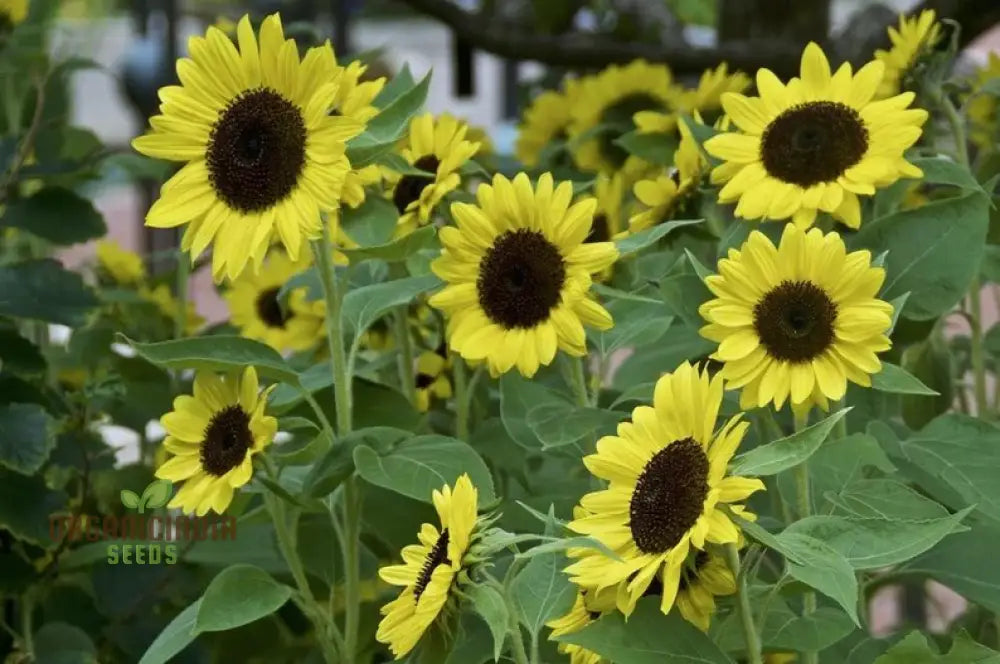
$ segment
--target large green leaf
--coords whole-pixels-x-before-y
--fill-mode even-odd
[[[853,239],[852,246],[871,249],[874,255],[889,251],[886,261],[887,275],[881,298],[888,300],[910,292],[904,316],[918,321],[935,318],[952,309],[964,295],[978,270],[988,227],[988,198],[974,191],[964,195],[935,202],[910,210],[899,212],[864,225]]]
[[[1000,565],[996,564],[996,543],[1000,541],[1000,527],[985,523],[974,523],[970,531],[951,535],[923,554],[902,564],[899,571],[903,573],[929,576],[974,602],[995,613],[1000,613]]]
[[[354,337],[358,337],[377,320],[396,307],[410,303],[417,296],[441,285],[440,279],[433,275],[418,276],[365,286],[352,290],[344,297],[341,316],[347,328],[353,332]]]
[[[854,570],[846,559],[826,542],[811,536],[786,529],[777,537],[784,549],[794,552],[796,560],[791,559],[787,560],[787,569],[790,576],[812,587],[838,603],[856,624],[860,626],[857,614],[858,594],[858,586]]]
[[[646,598],[639,601],[634,612],[627,621],[617,612],[606,615],[578,631],[558,637],[557,641],[577,645],[596,653],[611,661],[630,664],[734,664],[732,660],[705,634],[686,621],[675,610],[665,616],[659,610],[657,598]]]
[[[350,260],[352,264],[365,260],[378,259],[390,262],[401,262],[423,249],[433,246],[437,231],[433,226],[427,226],[387,243],[372,246],[341,250]]]
[[[845,408],[814,424],[785,438],[760,446],[737,457],[732,461],[732,473],[737,475],[760,476],[773,475],[798,465],[805,461],[818,449],[840,419],[851,409]]]
[[[198,632],[226,631],[253,622],[278,610],[292,595],[291,588],[274,580],[269,574],[259,568],[249,565],[234,565],[221,571],[210,583],[203,594],[193,628]]]
[[[341,208],[341,226],[354,242],[358,243],[363,248],[371,248],[388,243],[392,244],[392,237],[397,225],[399,214],[391,200],[378,196],[368,196],[358,208]],[[348,255],[355,251],[364,251],[356,249],[352,250],[340,249]]]
[[[103,236],[107,231],[103,218],[95,209],[90,201],[69,190],[57,187],[47,187],[26,198],[18,199],[10,204],[0,219],[0,226],[9,226],[27,231],[56,245],[71,245]]]
[[[528,423],[528,416],[531,411],[541,407],[557,407],[572,408],[571,402],[562,395],[540,383],[526,379],[516,372],[505,373],[500,379],[500,409],[502,422],[511,438],[524,448],[538,450],[542,444],[537,435]]]
[[[923,395],[928,396],[937,396],[939,393],[925,385],[917,378],[899,366],[883,361],[881,371],[872,376],[872,387],[877,390],[890,393]]]
[[[769,650],[822,650],[836,643],[857,628],[844,612],[829,606],[821,606],[811,615],[798,615],[783,602],[773,598],[768,605],[767,615],[759,627],[763,647]],[[726,651],[739,651],[745,648],[739,614],[733,611],[723,621],[715,621],[710,632],[717,644]]]
[[[619,349],[637,346],[647,346],[653,344],[663,336],[674,319],[673,313],[667,305],[661,302],[646,302],[617,299],[607,304],[607,309],[614,319],[615,325],[608,330],[595,332],[591,336],[593,344],[602,355],[607,356]]]
[[[846,486],[840,492],[827,494],[827,499],[837,507],[840,514],[853,518],[866,519],[880,519],[890,521],[903,521],[922,522],[949,516],[948,512],[943,506],[919,493],[901,482],[891,479],[860,479]]]
[[[947,157],[939,156],[916,158],[910,160],[912,164],[920,168],[923,172],[923,181],[930,184],[946,184],[953,185],[965,190],[975,191],[986,193],[982,186],[968,169]]]
[[[79,627],[63,622],[47,622],[38,629],[34,636],[35,649],[34,653],[36,660],[39,664],[98,664],[97,649],[88,634]]]
[[[50,516],[61,513],[66,509],[68,498],[64,492],[50,490],[40,476],[26,476],[0,468],[0,529],[6,529],[16,537],[33,543],[41,547],[52,548],[58,544],[50,538]],[[57,529],[55,535],[60,537]]]
[[[508,630],[509,615],[506,601],[500,592],[490,586],[480,584],[473,587],[468,593],[470,600],[475,611],[487,624],[493,637],[494,649],[493,653],[494,661],[499,661],[500,655],[503,649]]]
[[[196,638],[195,623],[202,601],[201,597],[178,614],[155,639],[140,659],[139,664],[165,664],[169,662]]]
[[[39,374],[45,371],[46,360],[36,345],[21,335],[14,325],[6,326],[0,323],[0,367],[10,372],[22,374]]]
[[[639,347],[621,363],[614,375],[613,382],[616,387],[627,388],[637,384],[654,382],[669,368],[676,367],[685,360],[694,361],[705,357],[716,348],[717,344],[701,336],[696,328],[675,321],[666,331],[656,344],[646,347]]]
[[[48,413],[38,404],[14,403],[0,406],[0,465],[26,475],[31,475],[38,471],[48,458],[56,443],[56,423]]]
[[[912,632],[874,661],[873,664],[1000,664],[1000,653],[974,641],[965,632],[960,632],[955,636],[951,648],[947,654],[940,654],[937,648],[929,642],[925,636],[918,632]]]
[[[432,491],[441,489],[444,484],[453,485],[460,475],[467,473],[478,491],[480,503],[484,505],[492,503],[495,499],[492,477],[485,463],[472,447],[460,440],[440,435],[426,435],[412,438],[400,444],[386,454],[380,456],[376,450],[366,445],[359,445],[354,450],[354,460],[359,474],[368,482],[424,502],[431,502]]]
[[[430,80],[429,72],[419,83],[399,95],[381,109],[379,114],[369,120],[365,132],[348,143],[347,154],[353,167],[357,168],[368,164],[376,159],[382,154],[393,150],[399,139],[406,135],[409,121],[423,105],[426,98]]]
[[[678,142],[675,136],[669,133],[640,133],[636,131],[632,131],[621,136],[613,141],[630,153],[652,163],[668,166],[672,166],[674,156]]]
[[[548,553],[533,558],[515,578],[510,589],[513,608],[520,623],[526,627],[533,636],[540,633],[545,623],[562,615],[571,608],[575,598],[576,589],[562,572],[566,559],[562,553]]]
[[[584,438],[605,435],[613,432],[621,418],[621,413],[595,408],[582,408],[561,403],[541,405],[530,410],[525,421],[541,442],[544,449],[572,444]]]
[[[241,371],[249,366],[254,366],[260,374],[294,385],[300,384],[298,374],[288,365],[278,352],[268,345],[243,337],[222,335],[191,338],[152,343],[141,343],[125,339],[142,357],[156,365],[172,369],[190,368],[223,372]]]
[[[51,259],[39,259],[0,266],[0,316],[7,316],[32,319],[78,327],[86,324],[88,313],[98,305],[98,300],[78,274],[64,269],[59,262]]]
[[[623,257],[640,251],[654,244],[674,230],[686,226],[702,223],[701,219],[693,220],[675,220],[656,225],[652,228],[632,234],[615,241],[616,246]]]

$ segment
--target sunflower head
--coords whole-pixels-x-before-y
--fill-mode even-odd
[[[704,550],[697,550],[690,557],[681,574],[676,601],[677,607],[683,618],[703,631],[707,631],[716,608],[715,597],[735,594],[737,588],[735,578],[724,557],[715,547]]]
[[[386,82],[385,78],[365,79],[368,67],[356,60],[342,68],[339,85],[330,114],[334,116],[344,117],[365,124],[380,111],[374,105],[374,99],[382,90]],[[366,195],[366,187],[380,185],[382,176],[381,169],[375,164],[357,168],[352,168],[345,176],[342,193],[342,202],[352,208],[357,208],[364,202]]]
[[[879,85],[875,97],[880,99],[894,96],[903,91],[903,79],[912,69],[923,53],[927,52],[935,46],[941,37],[941,26],[936,21],[935,10],[923,10],[916,18],[900,15],[898,28],[888,27],[888,33],[892,48],[887,50],[879,49],[875,51],[874,58],[885,65],[884,77]]]
[[[771,404],[780,409],[787,399],[800,412],[816,404],[826,411],[830,400],[839,400],[845,395],[847,380],[866,387],[871,385],[870,375],[881,369],[877,353],[890,349],[888,333],[894,308],[876,296],[885,278],[884,269],[872,266],[868,250],[848,252],[838,233],[823,234],[818,228],[805,232],[793,225],[786,225],[777,249],[765,235],[755,230],[739,250],[731,249],[727,258],[718,261],[719,274],[706,278],[708,288],[716,297],[701,306],[700,313],[708,323],[700,334],[720,344],[712,358],[724,363],[721,373],[730,388],[742,388],[741,403],[745,409]]]
[[[767,69],[757,72],[758,97],[747,97],[733,92],[722,95],[723,108],[740,131],[718,134],[704,143],[707,152],[725,161],[712,172],[713,183],[726,182],[719,193],[719,203],[737,202],[735,215],[749,219],[790,219],[804,228],[812,225],[818,212],[823,210],[854,229],[861,222],[858,195],[872,195],[877,187],[886,187],[902,177],[921,177],[923,172],[905,160],[902,154],[919,139],[927,111],[907,108],[915,96],[910,92],[880,101],[871,101],[884,72],[883,62],[871,61],[854,74],[849,63],[842,64],[833,75],[820,47],[811,42],[802,53],[801,76],[784,85]]]
[[[190,58],[181,58],[176,65],[181,84],[160,89],[160,113],[150,119],[151,131],[133,141],[133,146],[145,155],[187,163],[162,187],[160,196],[146,216],[147,226],[173,227],[188,223],[181,246],[196,256],[213,243],[213,273],[217,280],[236,277],[250,260],[259,268],[273,235],[277,235],[295,261],[305,238],[316,238],[320,233],[321,213],[336,209],[349,165],[344,142],[363,131],[363,120],[330,113],[340,95],[344,77],[329,44],[310,49],[300,61],[295,41],[286,39],[278,15],[265,18],[257,38],[246,15],[238,23],[236,45],[215,26],[189,41]]]
[[[575,560],[566,570],[575,584],[599,590],[624,584],[617,594],[617,608],[628,616],[656,578],[660,582],[661,609],[665,614],[673,607],[690,554],[705,550],[706,544],[736,543],[741,534],[728,515],[731,510],[742,513],[742,504],[723,509],[729,503],[739,503],[765,486],[757,479],[726,476],[726,468],[749,425],[737,414],[716,431],[716,422],[723,396],[723,380],[720,375],[710,378],[707,370],[699,370],[686,362],[656,382],[653,405],[636,407],[631,421],[619,424],[617,434],[599,439],[596,453],[583,459],[590,473],[607,482],[607,488],[585,495],[580,503],[587,514],[569,523],[571,530],[597,539],[618,555],[618,561],[595,549],[568,551]]]
[[[29,0],[0,0],[0,36],[24,21],[27,16],[29,7]]]
[[[545,91],[535,97],[524,113],[515,146],[515,155],[526,167],[533,168],[539,165],[547,147],[556,142],[565,142],[569,135],[569,127],[572,121],[572,112],[579,96],[580,86],[578,81],[566,78],[560,91]]]
[[[448,362],[447,351],[443,349],[443,353],[438,351],[425,351],[418,356],[415,376],[417,407],[420,412],[427,412],[433,399],[446,400],[452,396],[452,385],[447,372]]]
[[[633,191],[637,200],[643,208],[629,219],[629,232],[639,232],[670,219],[681,218],[687,214],[695,214],[697,210],[692,210],[690,204],[708,168],[708,164],[701,153],[699,146],[686,122],[682,120],[678,124],[681,138],[674,156],[674,167],[662,170],[654,176],[640,181],[635,184]]]
[[[308,350],[316,345],[323,336],[326,308],[323,299],[309,301],[306,287],[297,288],[288,293],[283,303],[279,296],[282,289],[290,279],[308,267],[308,260],[292,261],[281,249],[271,250],[259,272],[247,269],[235,280],[224,295],[230,310],[232,323],[239,328],[241,336],[262,341],[280,352]]]
[[[145,301],[153,304],[163,317],[169,320],[174,320],[178,317],[179,302],[168,285],[162,283],[155,286],[151,286],[144,284],[139,286],[138,295]],[[185,334],[193,335],[204,325],[205,319],[197,312],[196,303],[190,299],[185,302],[186,309],[185,322]]]
[[[568,613],[545,624],[552,630],[550,640],[563,635],[578,632],[605,614],[615,610],[615,589],[611,588],[599,591],[584,589],[578,589],[575,601]],[[606,660],[599,655],[580,646],[561,643],[558,647],[559,652],[566,654],[570,657],[570,664],[606,664]]]
[[[558,348],[579,357],[587,353],[583,323],[605,330],[613,324],[610,315],[588,293],[592,281],[591,274],[607,268],[618,258],[613,242],[585,242],[592,225],[596,202],[592,197],[571,205],[572,185],[568,181],[555,186],[551,174],[543,174],[534,188],[524,172],[511,181],[498,173],[491,183],[478,186],[476,204],[456,203],[450,208],[458,227],[443,227],[439,233],[444,252],[432,265],[432,271],[447,282],[446,288],[432,296],[428,302],[448,315],[447,334],[451,348],[470,361],[486,360],[494,377],[516,366],[523,375],[532,377],[540,365],[551,364]]]
[[[114,240],[100,240],[96,246],[97,268],[101,274],[110,278],[113,282],[123,285],[133,285],[143,282],[147,277],[147,271],[141,256],[136,253],[125,249]]]
[[[412,650],[423,635],[454,599],[457,587],[468,580],[469,574],[467,555],[478,534],[477,507],[478,493],[468,475],[464,474],[457,479],[453,488],[447,485],[431,495],[441,526],[424,523],[418,535],[418,544],[406,546],[402,551],[403,564],[384,567],[379,570],[379,575],[384,582],[403,588],[398,597],[381,608],[383,619],[379,625],[376,637],[379,642],[387,644],[395,657],[400,659]]]
[[[195,377],[193,395],[180,395],[174,401],[172,411],[160,418],[167,435],[162,446],[172,456],[156,470],[156,477],[183,485],[167,506],[202,516],[211,510],[221,514],[229,506],[235,490],[250,481],[253,472],[252,457],[271,443],[277,430],[277,419],[265,414],[267,398],[273,386],[260,393],[256,371],[251,365],[240,374],[220,376],[210,372],[199,372]]]
[[[689,90],[685,90],[678,95],[677,105],[680,111],[688,113],[698,112],[706,118],[706,122],[711,123],[718,117],[722,110],[721,103],[721,96],[728,92],[742,93],[751,83],[750,77],[739,71],[729,73],[727,63],[723,62],[717,68],[705,70],[702,74],[696,88]]]

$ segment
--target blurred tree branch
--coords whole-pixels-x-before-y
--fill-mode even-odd
[[[575,31],[553,34],[541,34],[531,25],[486,11],[479,13],[463,9],[449,0],[400,0],[411,8],[443,23],[472,42],[480,49],[507,58],[536,61],[550,65],[581,69],[598,68],[639,58],[668,64],[678,73],[696,73],[725,61],[736,68],[751,72],[765,66],[784,78],[797,74],[801,49],[809,39],[817,39],[831,52],[833,61],[847,60],[859,66],[870,59],[874,50],[888,43],[885,28],[896,22],[896,15],[879,4],[867,6],[852,17],[846,29],[836,36],[808,34],[827,27],[828,20],[809,20],[806,33],[782,31],[768,38],[762,37],[759,30],[745,30],[746,38],[725,39],[711,48],[694,46],[679,39],[665,43],[653,43],[619,39],[605,34]],[[940,18],[951,18],[963,26],[960,43],[964,46],[1000,21],[1000,3],[995,0],[925,0],[909,13],[914,15],[925,9],[934,9]],[[754,5],[772,14],[789,18],[781,24],[795,25],[794,15],[803,15],[802,2],[787,0],[736,0],[735,5]]]

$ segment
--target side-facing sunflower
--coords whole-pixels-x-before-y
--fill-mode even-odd
[[[736,543],[741,534],[722,506],[741,502],[765,486],[760,480],[726,475],[726,467],[750,424],[740,421],[742,413],[731,418],[716,434],[715,427],[723,396],[723,376],[709,377],[707,370],[699,370],[685,361],[671,374],[664,374],[655,385],[653,406],[640,406],[633,410],[631,422],[620,422],[615,436],[606,436],[597,441],[597,453],[584,458],[584,464],[593,475],[609,482],[608,488],[585,495],[580,503],[588,515],[570,522],[569,529],[598,540],[618,556],[617,560],[595,549],[568,551],[575,560],[566,570],[575,584],[596,590],[626,584],[617,595],[617,608],[629,616],[656,576],[662,585],[660,609],[667,614],[674,604],[689,554],[712,544]]]
[[[578,589],[573,606],[565,615],[547,622],[546,626],[552,629],[550,639],[580,631],[603,615],[614,611],[616,604],[614,587],[597,592],[586,589]],[[570,657],[570,664],[608,664],[606,660],[598,654],[574,644],[560,643],[558,647],[559,652],[566,654]]]
[[[871,252],[864,250],[847,253],[842,238],[836,233],[823,234],[818,228],[806,232],[793,225],[786,225],[778,248],[761,232],[754,231],[740,250],[732,249],[718,264],[719,274],[706,278],[706,286],[717,297],[703,304],[699,311],[708,324],[701,329],[701,335],[720,344],[711,358],[724,363],[721,373],[730,388],[742,388],[741,403],[744,408],[762,407],[772,402],[779,409],[788,399],[793,409],[804,411],[814,404],[826,411],[829,401],[843,398],[848,381],[867,387],[871,385],[870,375],[879,372],[882,366],[876,354],[891,348],[886,334],[891,324],[893,306],[876,297],[885,277],[884,269],[871,266]]]
[[[436,118],[429,112],[411,119],[408,137],[400,153],[409,165],[431,175],[411,174],[402,175],[393,171],[386,171],[386,179],[392,186],[391,198],[400,215],[396,231],[396,235],[404,235],[429,222],[433,211],[446,194],[456,189],[462,183],[458,170],[463,164],[474,156],[480,147],[479,143],[466,141],[467,125],[449,114],[443,114]]]
[[[332,115],[344,117],[365,124],[380,111],[373,104],[374,100],[384,87],[386,81],[384,77],[366,81],[364,77],[368,67],[357,61],[352,61],[342,69],[339,86],[331,111]],[[356,208],[362,204],[366,197],[365,187],[380,184],[382,175],[380,168],[374,164],[358,168],[351,168],[345,176],[342,193],[342,202],[352,208]]]
[[[570,130],[571,137],[576,143],[572,154],[580,170],[596,172],[613,172],[623,169],[630,172],[643,170],[643,160],[629,154],[614,142],[620,136],[635,129],[634,116],[643,111],[665,112],[672,109],[676,100],[676,89],[672,84],[672,76],[668,67],[637,60],[623,67],[614,64],[596,75],[582,80],[579,94],[584,103],[575,103],[572,108],[573,120]],[[599,127],[604,127],[597,135],[588,136],[588,132],[594,132]]]
[[[724,62],[714,69],[708,69],[703,72],[696,87],[692,89],[677,88],[675,104],[675,110],[670,112],[642,111],[634,115],[634,122],[641,133],[662,132],[673,132],[677,125],[678,113],[699,114],[711,125],[721,114],[721,96],[727,92],[742,93],[749,85],[751,80],[744,72],[737,71],[730,74],[728,70],[728,64]]]
[[[735,594],[737,590],[736,580],[723,555],[718,550],[699,550],[694,553],[689,562],[682,571],[676,601],[677,607],[684,619],[707,632],[716,609],[715,597]]]
[[[147,214],[146,224],[153,227],[175,227],[189,222],[181,246],[195,257],[213,243],[213,273],[219,282],[224,275],[234,279],[251,259],[259,266],[275,231],[294,261],[304,240],[320,235],[321,213],[337,208],[349,163],[345,154],[345,142],[362,131],[363,123],[347,117],[330,115],[341,81],[329,44],[309,50],[300,62],[295,41],[286,40],[277,14],[267,17],[261,25],[259,44],[247,15],[237,24],[238,49],[222,31],[210,26],[205,37],[192,37],[189,42],[190,58],[181,58],[176,65],[181,84],[160,89],[160,113],[149,120],[153,131],[132,141],[136,150],[149,156],[188,163],[162,187],[160,197]]]
[[[452,396],[452,385],[447,373],[449,363],[446,348],[441,348],[436,351],[425,351],[418,356],[415,378],[416,387],[417,409],[421,412],[427,412],[433,399],[445,400]]]
[[[903,77],[912,69],[922,53],[934,47],[941,35],[940,25],[936,21],[935,10],[923,10],[916,18],[900,15],[898,29],[891,26],[887,30],[892,45],[889,50],[879,49],[874,52],[874,58],[885,65],[885,73],[875,95],[876,99],[891,97],[902,92]]]
[[[253,472],[252,457],[271,443],[277,430],[277,419],[264,414],[268,396],[274,385],[260,393],[256,369],[250,365],[242,373],[220,376],[212,372],[198,372],[195,378],[192,395],[182,395],[175,398],[172,411],[160,418],[167,435],[162,445],[172,457],[156,470],[155,477],[184,484],[167,506],[202,516],[210,510],[222,514],[230,504],[235,490],[250,481]]]
[[[788,219],[803,227],[811,226],[820,210],[828,212],[851,228],[858,228],[861,222],[859,195],[873,195],[877,187],[886,187],[902,177],[922,177],[922,171],[905,160],[902,153],[917,141],[928,115],[923,109],[907,109],[915,96],[910,92],[880,101],[871,100],[883,76],[884,66],[879,60],[868,63],[855,74],[846,62],[832,75],[825,55],[817,44],[811,42],[802,53],[801,76],[783,85],[771,71],[762,68],[757,74],[758,98],[728,92],[722,96],[723,107],[740,132],[718,134],[704,143],[707,152],[726,161],[712,172],[713,182],[727,182],[718,194],[721,204],[737,201],[736,216],[748,219]]]
[[[405,564],[384,567],[379,570],[379,575],[386,583],[404,587],[399,596],[380,608],[383,616],[375,636],[379,642],[387,644],[395,659],[400,659],[412,650],[426,631],[446,607],[466,570],[465,557],[476,534],[478,493],[467,474],[463,474],[455,482],[454,489],[447,485],[432,494],[432,500],[441,524],[440,528],[428,523],[423,524],[418,535],[419,544],[405,546],[401,553]]]
[[[579,98],[580,82],[573,79],[565,79],[560,91],[544,91],[534,98],[529,106],[524,112],[515,146],[515,155],[526,167],[533,168],[538,166],[547,147],[554,142],[567,140],[569,133],[569,128],[573,119],[573,110]]]
[[[619,253],[612,242],[583,243],[591,229],[596,202],[592,197],[572,205],[572,184],[564,181],[555,187],[551,173],[542,174],[534,190],[526,174],[520,173],[511,181],[497,173],[491,185],[483,184],[476,189],[478,204],[456,203],[450,208],[458,226],[441,228],[442,255],[432,263],[432,270],[449,284],[430,298],[429,303],[448,314],[447,334],[451,348],[470,361],[486,360],[492,376],[504,373],[516,365],[523,376],[532,377],[540,365],[551,364],[558,348],[578,357],[587,353],[583,323],[604,330],[613,326],[611,315],[590,296],[591,274],[602,271],[615,261]]]
[[[657,176],[638,181],[632,190],[636,198],[644,209],[634,214],[629,220],[629,232],[633,233],[648,229],[655,225],[674,218],[686,209],[686,204],[697,190],[702,178],[708,169],[708,164],[702,154],[698,145],[685,121],[680,121],[678,126],[681,138],[674,156],[674,167],[668,170],[664,169]]]
[[[147,277],[147,271],[141,256],[124,248],[113,240],[106,239],[98,242],[96,246],[97,269],[100,274],[108,278],[115,283],[125,285],[134,285],[145,281]]]
[[[597,204],[590,229],[584,241],[585,243],[608,242],[623,234],[623,211],[625,191],[625,183],[623,174],[617,173],[613,175],[598,174],[594,187],[594,194]],[[613,272],[613,263],[599,273],[597,279],[606,280],[610,278]]]
[[[5,32],[24,21],[28,13],[29,4],[28,0],[0,0],[0,34]]]
[[[307,350],[317,345],[324,333],[325,305],[323,299],[310,301],[305,287],[295,289],[288,294],[285,308],[279,300],[279,292],[292,277],[306,269],[309,263],[305,256],[294,262],[280,248],[270,251],[258,274],[248,268],[235,280],[224,295],[230,310],[232,323],[239,328],[242,336],[261,341],[281,352]]]

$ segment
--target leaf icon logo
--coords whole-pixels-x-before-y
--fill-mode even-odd
[[[122,490],[120,494],[122,504],[129,509],[136,509],[141,515],[147,508],[154,509],[165,506],[172,495],[172,483],[167,480],[155,480],[144,489],[141,496],[127,489]]]

